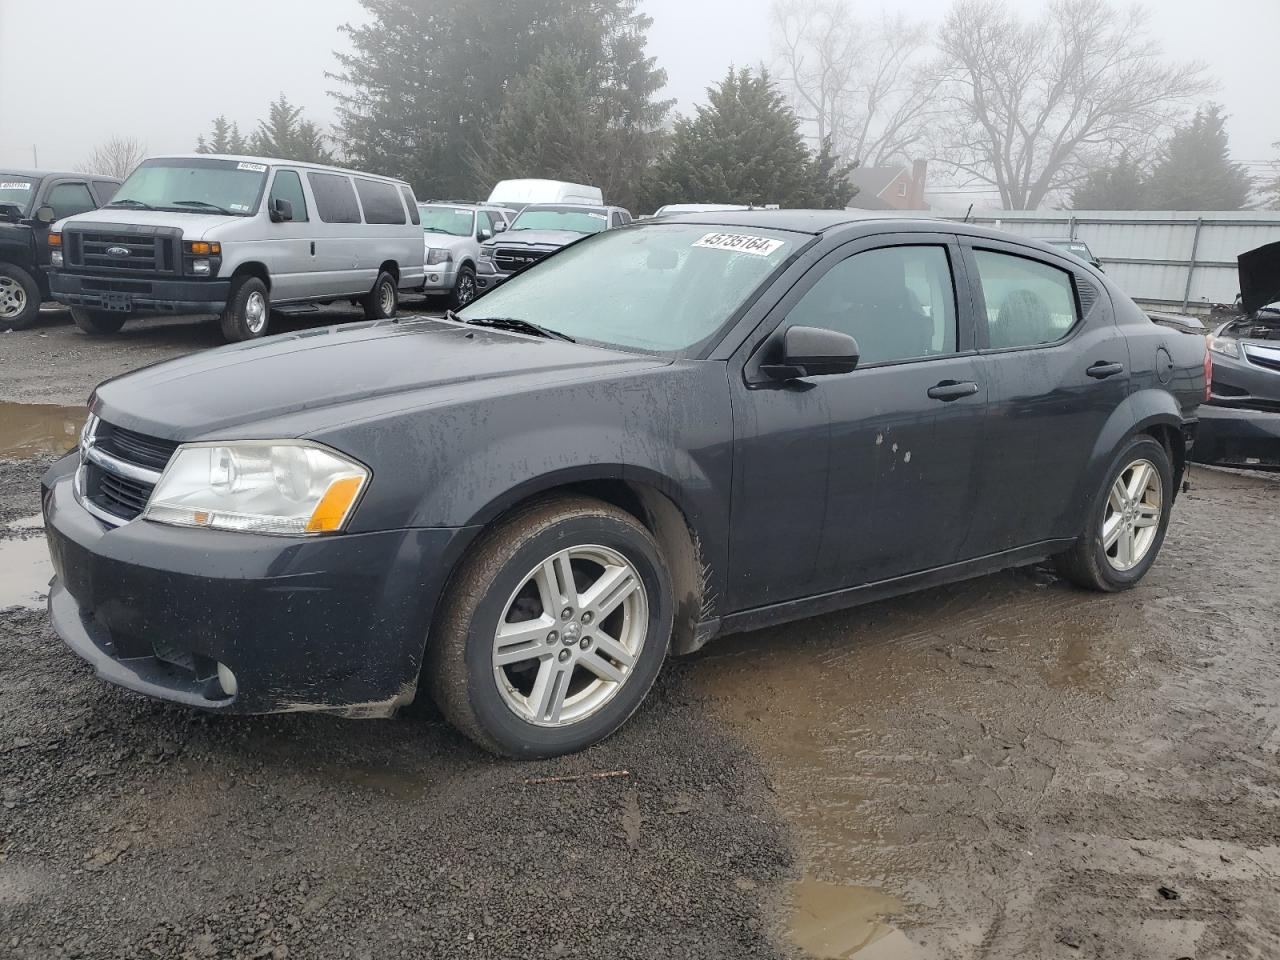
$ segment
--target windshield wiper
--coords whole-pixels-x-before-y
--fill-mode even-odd
[[[470,318],[463,319],[457,315],[450,309],[446,314],[446,318],[468,324],[506,330],[534,335],[549,339],[555,339],[570,342],[577,342],[574,338],[566,334],[523,319],[510,317]]]
[[[155,210],[156,208],[149,204],[142,201],[130,198],[123,198],[110,201],[106,206],[126,205],[130,205],[147,210]]]
[[[172,202],[174,206],[197,206],[210,209],[215,210],[224,215],[234,215],[232,211],[218,205],[204,201],[198,200],[181,200]]]

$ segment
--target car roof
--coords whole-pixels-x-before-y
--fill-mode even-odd
[[[64,177],[110,181],[117,183],[121,182],[117,177],[80,172],[24,169],[0,168],[0,176],[10,176],[28,179],[42,179],[51,177],[60,178]]]
[[[521,212],[532,210],[552,209],[559,210],[575,210],[615,212],[614,211],[626,212],[624,208],[601,204],[593,204],[569,201],[531,203],[526,205]]]
[[[166,154],[147,157],[147,161],[154,160],[210,159],[257,163],[272,166],[285,166],[338,174],[372,178],[407,186],[407,181],[398,178],[365,171],[315,163],[259,156],[204,153],[188,153],[186,154]]]

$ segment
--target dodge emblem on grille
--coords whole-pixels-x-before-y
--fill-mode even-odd
[[[127,257],[131,254],[127,247],[119,246],[111,246],[106,249],[106,254],[113,257]]]

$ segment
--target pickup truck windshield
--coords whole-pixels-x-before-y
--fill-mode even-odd
[[[511,226],[510,231],[531,230],[555,230],[568,231],[584,234],[592,234],[604,231],[608,224],[607,214],[601,209],[568,206],[561,207],[534,207],[528,208],[518,216]]]
[[[108,207],[141,207],[196,214],[217,213],[238,216],[249,216],[256,212],[269,166],[258,162],[195,158],[160,158],[146,161],[133,172],[116,193]]]
[[[17,206],[25,216],[29,211],[29,205],[35,193],[35,181],[26,177],[0,173],[0,204],[11,204]]]
[[[510,279],[460,312],[461,320],[503,318],[536,324],[578,340],[672,356],[693,356],[720,332],[737,309],[765,282],[803,240],[794,234],[752,227],[719,228],[707,225],[663,223],[601,233],[574,245]]]
[[[440,233],[456,236],[470,236],[474,228],[474,211],[467,209],[443,206],[420,206],[421,225],[425,233]]]

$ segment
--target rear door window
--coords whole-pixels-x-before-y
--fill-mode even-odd
[[[320,220],[327,223],[361,223],[360,210],[350,178],[344,175],[313,172],[308,172],[307,176],[317,207],[317,214]]]
[[[406,224],[406,215],[398,192],[393,185],[385,182],[356,178],[355,182],[361,205],[364,211],[365,222],[369,224]]]
[[[989,346],[994,349],[1037,346],[1064,339],[1079,319],[1076,295],[1071,274],[1057,267],[1029,258],[991,251],[975,250],[974,254],[984,303]]]
[[[97,205],[86,183],[68,181],[55,184],[49,190],[44,202],[53,208],[55,220],[77,215],[95,209]]]
[[[307,206],[300,178],[297,172],[292,170],[278,170],[275,175],[270,194],[270,200],[282,199],[288,201],[292,208],[293,222],[305,222],[309,221]]]

